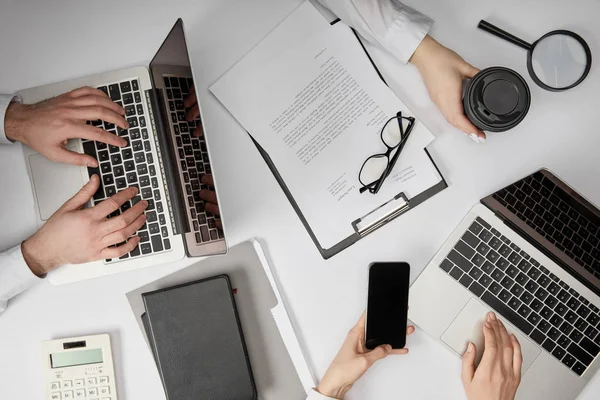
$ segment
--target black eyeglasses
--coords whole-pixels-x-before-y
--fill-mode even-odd
[[[383,127],[381,131],[380,137],[387,149],[385,153],[373,155],[366,160],[360,170],[359,175],[359,182],[363,185],[360,189],[360,194],[368,191],[373,194],[378,193],[384,181],[390,174],[411,132],[415,122],[415,118],[411,117],[404,117],[400,111],[396,116],[389,119]]]

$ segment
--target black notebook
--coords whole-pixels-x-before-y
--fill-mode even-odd
[[[190,400],[194,399],[213,400],[255,400],[257,396],[253,376],[229,279],[225,274],[210,278],[142,294],[146,310],[143,318],[145,327],[168,400]]]

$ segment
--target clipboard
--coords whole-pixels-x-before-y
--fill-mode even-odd
[[[328,249],[322,247],[303,213],[269,155],[252,136],[249,132],[247,132],[279,184],[321,255],[324,259],[328,259],[354,244],[364,237],[407,212],[448,187],[448,184],[426,148],[424,150],[441,178],[440,182],[410,199],[402,192],[367,214],[351,222],[354,233]],[[355,36],[381,80],[387,85],[387,83],[365,47],[356,31],[352,29]],[[338,23],[341,19],[336,19],[331,25]]]

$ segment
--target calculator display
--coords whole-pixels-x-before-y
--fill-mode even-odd
[[[102,349],[91,349],[89,350],[83,350],[50,354],[52,368],[60,368],[76,366],[89,364],[102,363],[103,361],[103,356]]]

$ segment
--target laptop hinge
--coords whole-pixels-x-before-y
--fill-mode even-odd
[[[152,90],[145,91],[146,97],[147,107],[150,113],[149,118],[154,134],[154,140],[158,158],[159,171],[162,177],[164,183],[165,193],[165,198],[171,221],[173,233],[176,235],[182,233],[181,225],[181,221],[185,221],[181,213],[182,209],[177,200],[177,186],[173,183],[180,182],[173,173],[171,168],[165,168],[165,164],[171,165],[171,157],[169,153],[169,148],[162,143],[159,136],[162,131],[162,126],[158,119],[162,117],[154,112],[159,109],[157,105],[157,100]]]

